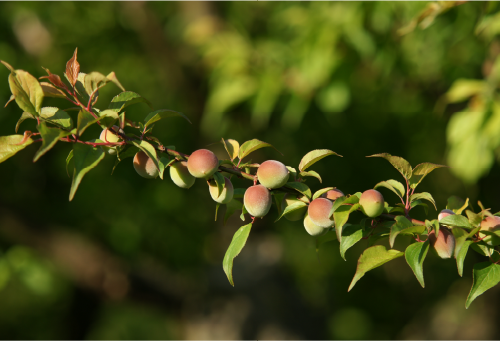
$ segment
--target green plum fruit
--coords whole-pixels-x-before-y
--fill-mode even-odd
[[[117,135],[115,135],[112,131],[108,129],[104,129],[101,133],[99,139],[102,141],[107,142],[116,143],[121,141],[121,138]],[[104,146],[105,152],[106,150],[109,155],[115,155],[116,153],[116,147],[112,147]],[[113,126],[114,130],[117,131],[119,130],[119,126]]]
[[[283,186],[287,183],[289,176],[289,172],[285,165],[278,161],[273,160],[269,160],[262,163],[259,167],[257,171],[257,176],[260,184],[267,188],[272,189],[278,188]]]
[[[143,177],[149,179],[155,178],[158,176],[159,172],[155,165],[153,161],[147,154],[140,150],[133,158],[133,165],[138,174]]]
[[[249,214],[255,217],[262,217],[266,215],[269,211],[271,207],[272,202],[272,198],[270,193],[268,189],[262,185],[255,185],[250,187],[245,191],[244,198],[244,205]]]
[[[359,203],[362,207],[365,214],[369,217],[373,218],[379,216],[383,212],[384,208],[384,199],[381,193],[374,189],[370,189],[362,193]]]
[[[220,195],[218,189],[217,184],[214,179],[209,182],[209,189],[211,196],[213,200],[221,204],[225,204],[229,203],[232,199],[234,194],[234,189],[232,184],[230,180],[226,177],[224,177],[225,185]]]
[[[206,149],[199,149],[191,154],[188,159],[187,164],[188,170],[190,174],[196,178],[210,178],[217,170],[219,165],[219,161],[215,154],[211,151]]]
[[[170,167],[170,176],[173,182],[179,187],[189,189],[194,183],[196,178],[189,173],[187,165],[187,161],[174,162]]]

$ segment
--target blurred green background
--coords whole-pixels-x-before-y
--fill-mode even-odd
[[[411,164],[430,162],[453,166],[433,172],[418,188],[432,193],[441,210],[450,194],[470,198],[476,210],[478,198],[495,212],[500,210],[499,190],[500,103],[497,92],[500,76],[500,6],[495,2],[468,2],[442,13],[434,11],[412,30],[411,22],[429,4],[425,2],[337,2],[290,3],[256,2],[1,2],[0,7],[0,59],[39,78],[45,74],[41,66],[61,75],[76,46],[82,72],[116,73],[123,86],[148,98],[156,109],[167,108],[184,112],[194,124],[175,118],[158,122],[154,134],[186,154],[227,137],[243,142],[254,137],[273,144],[284,156],[269,148],[251,154],[254,163],[274,158],[296,168],[302,156],[312,149],[329,148],[345,157],[328,157],[312,167],[323,176],[324,185],[311,178],[307,183],[314,190],[333,185],[348,194],[372,188],[379,181],[400,177],[386,160],[364,158],[383,151],[406,158]],[[234,263],[235,288],[229,285],[221,265],[224,253],[241,221],[234,215],[226,225],[214,220],[215,206],[202,180],[188,191],[176,187],[169,179],[146,180],[136,175],[129,158],[110,175],[114,160],[108,156],[85,177],[72,203],[67,201],[71,182],[64,167],[71,145],[60,143],[36,163],[31,162],[37,146],[31,146],[0,165],[0,337],[4,339],[488,339],[500,339],[500,290],[498,286],[478,298],[467,311],[463,306],[472,282],[472,265],[483,259],[471,251],[465,263],[464,279],[458,276],[454,259],[442,260],[431,251],[424,264],[426,288],[422,289],[402,257],[366,274],[350,293],[346,292],[365,242],[348,251],[346,263],[340,257],[337,242],[327,243],[316,254],[315,243],[299,222],[275,221],[276,211],[255,224],[247,244]],[[0,135],[12,135],[21,111],[13,102],[0,112]],[[0,68],[0,104],[9,100],[8,69]],[[96,107],[104,107],[119,90],[112,84],[103,89]],[[138,122],[150,112],[145,105],[136,105],[126,112],[128,117]],[[437,211],[415,208],[415,219],[435,219]],[[47,98],[44,106],[70,107],[62,100]],[[96,138],[100,131],[95,125],[84,133],[86,139]],[[207,147],[225,158],[223,147],[219,144]],[[397,196],[382,189],[387,201],[396,203]],[[35,130],[33,123],[25,121],[20,130]],[[408,241],[401,238],[394,248],[403,249]],[[235,187],[248,186],[248,182],[235,179]]]

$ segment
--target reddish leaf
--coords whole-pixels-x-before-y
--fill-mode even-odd
[[[80,72],[80,65],[77,61],[77,51],[78,49],[76,47],[73,57],[67,62],[66,67],[66,75],[68,79],[72,86],[74,86],[77,80],[79,72]]]

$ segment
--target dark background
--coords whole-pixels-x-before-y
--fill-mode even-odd
[[[498,149],[500,124],[485,119],[481,128],[462,121],[454,128],[450,123],[457,112],[484,112],[487,103],[497,103],[495,64],[499,52],[497,3],[468,2],[439,15],[428,28],[417,27],[404,36],[397,34],[428,4],[424,2],[266,3],[128,2],[1,2],[0,7],[0,59],[37,77],[45,75],[42,66],[61,76],[76,46],[82,72],[115,72],[125,88],[149,98],[155,109],[166,108],[184,112],[194,124],[175,117],[158,123],[153,133],[164,143],[186,153],[206,147],[226,159],[222,144],[207,146],[225,137],[243,142],[254,137],[273,144],[284,156],[268,147],[252,154],[253,162],[275,159],[295,167],[309,150],[327,148],[344,156],[331,156],[313,165],[323,178],[323,184],[312,178],[307,183],[314,190],[333,185],[348,194],[369,189],[382,180],[402,178],[384,159],[368,159],[364,156],[385,152],[404,157],[414,166],[425,161],[453,166],[430,174],[418,188],[432,193],[440,211],[451,194],[470,198],[475,210],[479,199],[494,212],[500,210]],[[73,201],[68,201],[71,180],[66,173],[65,160],[72,146],[61,142],[36,163],[31,162],[38,147],[32,145],[0,165],[0,337],[6,339],[335,339],[500,339],[498,286],[482,295],[466,311],[464,304],[472,282],[472,265],[484,259],[471,251],[464,265],[464,279],[458,276],[454,259],[442,260],[431,250],[424,264],[426,288],[422,289],[402,257],[366,274],[351,292],[346,293],[365,241],[348,250],[346,263],[340,256],[337,242],[325,243],[316,254],[315,243],[299,222],[275,222],[276,210],[256,223],[242,253],[235,259],[234,288],[229,285],[221,264],[227,246],[242,221],[235,214],[224,227],[221,220],[214,222],[215,206],[202,180],[187,191],[177,187],[168,179],[145,180],[136,174],[129,159],[118,165],[112,177],[113,157],[107,157],[85,177]],[[443,107],[443,96],[458,79],[488,80],[489,93]],[[13,102],[0,112],[0,135],[12,135],[21,111]],[[9,100],[8,70],[0,67],[0,104]],[[127,110],[127,117],[139,122],[151,111],[141,103]],[[102,90],[97,107],[102,109],[119,90],[112,83]],[[415,219],[435,219],[438,213],[431,206],[427,216],[422,208],[415,208]],[[46,98],[43,106],[70,107],[64,100]],[[85,131],[84,139],[96,138],[101,130],[96,126]],[[458,130],[459,141],[481,147],[468,149],[449,136]],[[400,236],[394,248],[403,250],[409,242]],[[395,194],[381,189],[387,201],[397,203]],[[36,131],[34,123],[25,121],[20,129]],[[248,181],[234,180],[235,187],[248,186]],[[500,116],[498,107],[488,117]]]

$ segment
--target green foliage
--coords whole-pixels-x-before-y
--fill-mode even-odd
[[[69,198],[70,202],[73,198],[85,174],[87,174],[91,169],[95,168],[98,164],[105,156],[104,151],[99,147],[94,147],[90,145],[85,144],[81,144],[75,143],[73,147],[73,157],[74,165],[73,178]]]
[[[480,295],[500,282],[500,265],[488,262],[482,262],[474,265],[473,274],[473,282],[471,290],[467,298],[466,302],[465,307],[468,308],[472,302]]]
[[[301,172],[304,171],[312,165],[322,159],[330,155],[336,155],[342,157],[342,156],[330,150],[322,149],[324,150],[314,150],[308,153],[304,156],[300,162],[299,167],[298,167]]]
[[[411,268],[415,275],[417,279],[423,288],[425,287],[423,272],[423,263],[429,249],[429,240],[424,242],[419,242],[409,245],[405,251],[405,257],[408,264]]]
[[[234,235],[230,245],[229,246],[224,257],[223,264],[223,268],[229,280],[230,284],[234,286],[234,283],[232,274],[233,262],[235,257],[238,256],[241,251],[246,243],[248,237],[252,226],[252,224],[250,223],[239,228]]]

